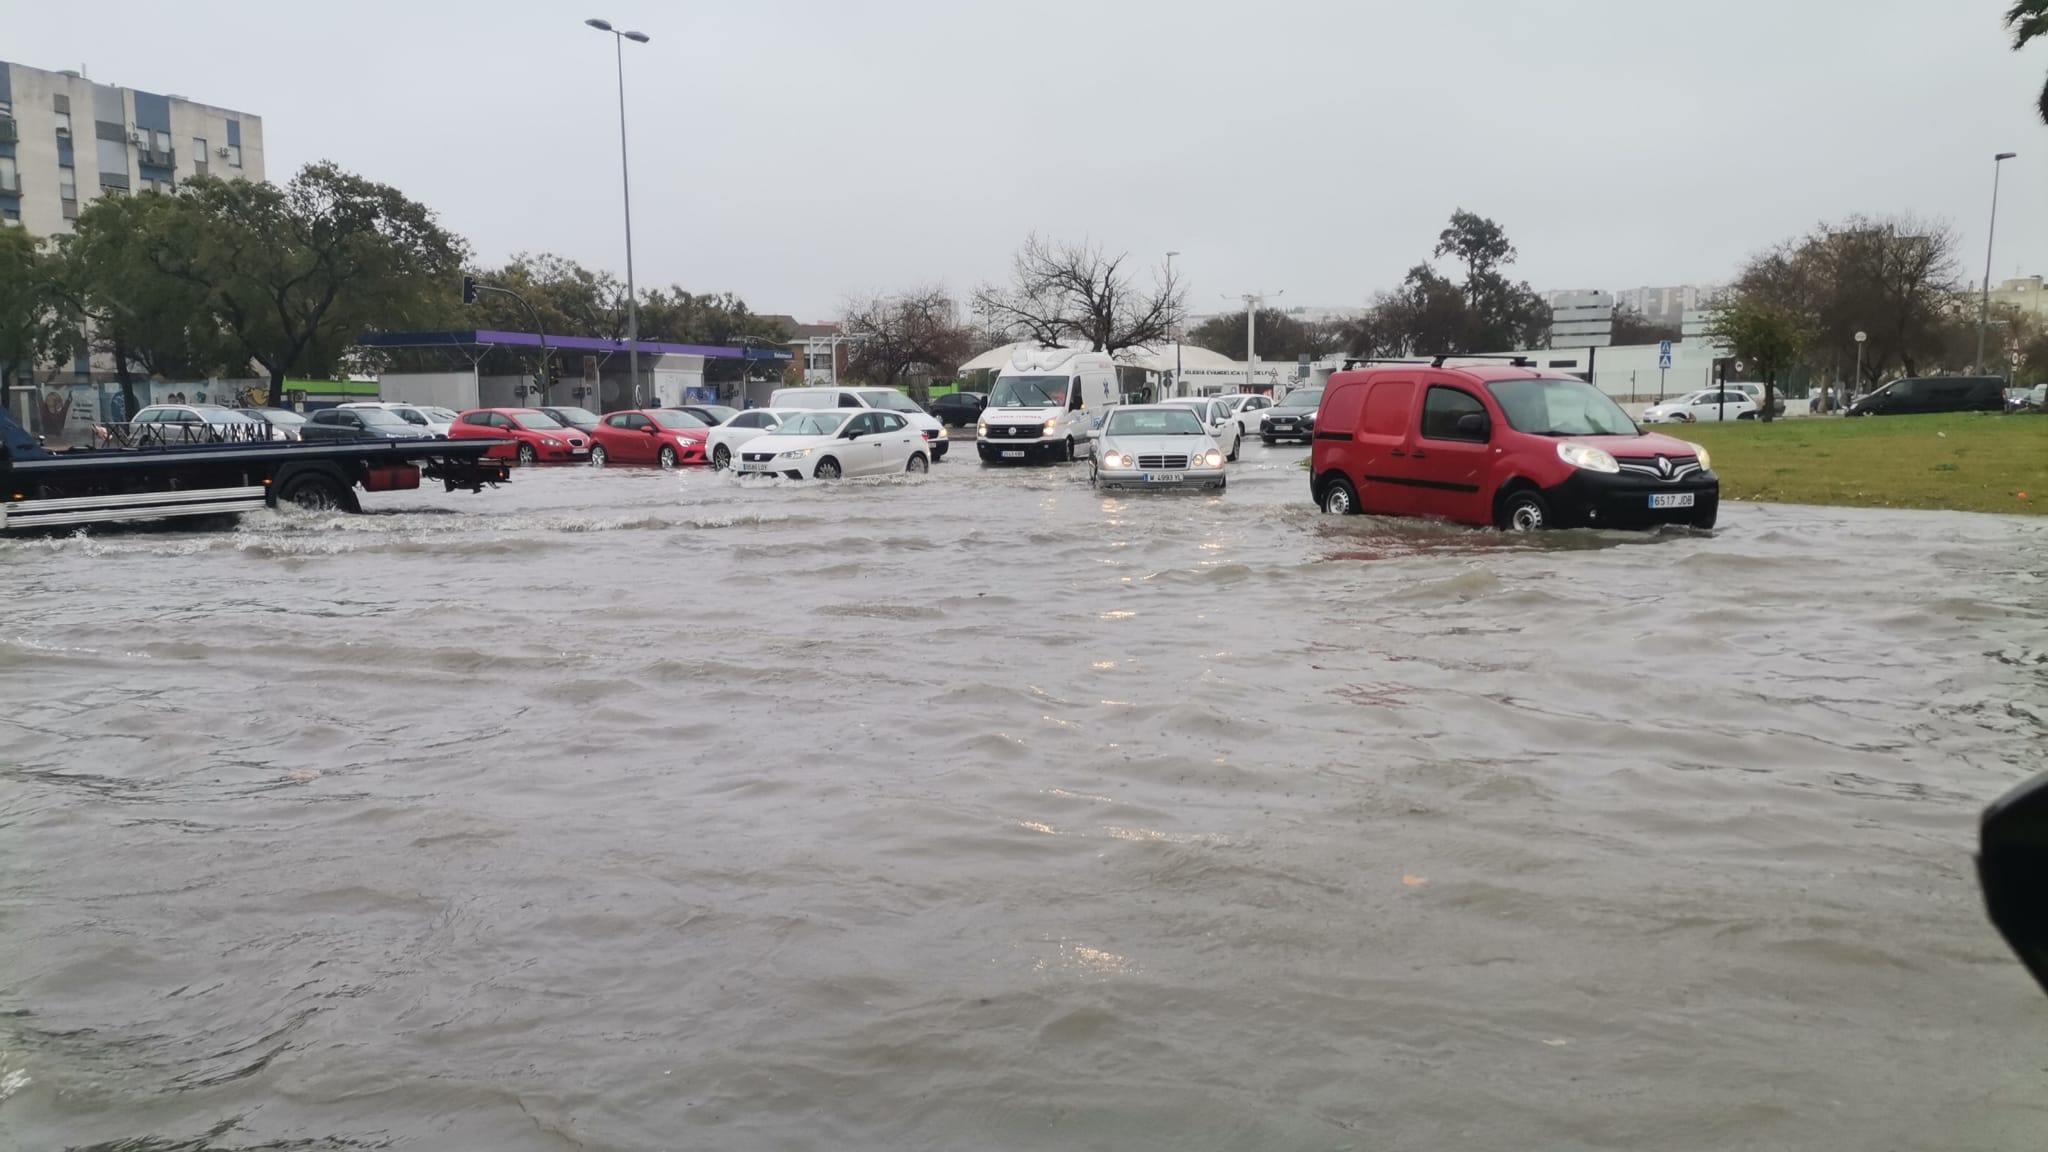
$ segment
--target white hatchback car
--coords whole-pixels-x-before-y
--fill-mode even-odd
[[[1183,406],[1195,411],[1209,429],[1211,435],[1223,450],[1228,461],[1238,460],[1244,431],[1243,426],[1226,405],[1213,398],[1187,398],[1161,401],[1161,406]]]
[[[1713,422],[1723,420],[1754,419],[1759,405],[1745,393],[1730,387],[1726,389],[1710,389],[1681,396],[1647,407],[1640,420],[1643,424]]]
[[[1091,469],[1091,484],[1102,487],[1136,487],[1149,488],[1208,487],[1223,490],[1227,485],[1225,454],[1199,415],[1185,403],[1119,406],[1109,413],[1098,436]]]
[[[723,470],[731,467],[742,445],[774,431],[789,419],[806,411],[801,409],[750,409],[740,412],[710,430],[705,444],[706,458],[715,470]]]
[[[1239,425],[1240,435],[1250,435],[1255,431],[1265,411],[1273,407],[1274,401],[1265,395],[1236,393],[1216,396],[1213,400],[1224,406],[1226,410]]]
[[[791,414],[773,431],[757,437],[740,448],[737,470],[742,475],[770,475],[788,478],[830,480],[853,476],[928,472],[931,452],[922,431],[897,412],[874,409],[838,409]]]

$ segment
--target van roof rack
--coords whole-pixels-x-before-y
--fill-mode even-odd
[[[1459,359],[1501,360],[1515,367],[1536,367],[1535,361],[1525,354],[1481,354],[1448,353],[1435,355],[1429,362],[1433,368],[1443,368],[1447,360]]]
[[[1345,358],[1342,362],[1344,370],[1350,370],[1361,365],[1382,364],[1419,364],[1428,363],[1426,359],[1409,358],[1363,357],[1355,356]]]

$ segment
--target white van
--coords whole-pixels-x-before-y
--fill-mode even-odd
[[[775,409],[812,410],[839,408],[859,408],[882,409],[898,412],[923,434],[934,462],[942,460],[949,446],[948,433],[942,421],[932,416],[899,390],[883,387],[814,386],[777,389],[772,393],[768,407]]]
[[[1116,365],[1108,353],[1058,348],[1020,349],[992,382],[977,427],[979,457],[985,462],[1022,461],[1041,459],[1073,460],[1086,445],[1096,416],[1120,400]]]

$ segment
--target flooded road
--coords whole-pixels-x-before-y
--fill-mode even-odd
[[[706,473],[532,470],[498,493],[381,496],[372,516],[259,515],[228,531],[1,542],[0,688],[9,700],[0,755],[0,1148],[180,1149],[2022,1149],[2048,1133],[2048,1003],[1985,924],[1969,858],[1981,805],[2048,760],[2048,521],[1730,505],[1717,537],[1564,535],[1539,540],[1316,514],[1294,451],[1249,445],[1225,495],[1096,496],[1081,467],[1009,472],[951,460],[925,479],[748,488]]]

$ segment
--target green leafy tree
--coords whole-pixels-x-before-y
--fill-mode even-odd
[[[2013,49],[2018,52],[2036,39],[2048,41],[2048,0],[2016,0],[2004,20],[2013,37]],[[2045,83],[2036,107],[2043,122],[2048,124],[2048,83]]]
[[[6,407],[12,402],[12,388],[17,380],[31,378],[35,364],[76,349],[76,329],[70,325],[57,288],[55,260],[27,232],[19,228],[0,228],[0,407]]]
[[[200,178],[187,182],[171,200],[181,208],[180,234],[152,254],[158,269],[204,289],[215,323],[270,376],[272,401],[282,396],[288,375],[323,376],[337,372],[355,340],[364,333],[432,327],[454,315],[466,245],[439,225],[434,212],[395,189],[321,162],[304,167],[286,186]]]
[[[1411,269],[1397,290],[1379,295],[1367,317],[1347,327],[1348,342],[1353,355],[1386,357],[1433,353],[1493,352],[1540,347],[1548,342],[1550,310],[1526,282],[1513,281],[1502,271],[1516,260],[1517,252],[1499,224],[1460,208],[1440,235],[1432,256],[1453,258],[1464,267],[1465,281],[1457,283],[1423,263]]]
[[[217,375],[246,375],[250,360],[218,326],[208,306],[208,287],[164,272],[156,260],[186,241],[190,207],[173,195],[104,195],[84,207],[71,234],[60,239],[57,286],[93,350],[111,358],[127,414],[137,412],[141,404],[135,390],[137,368],[145,378],[194,379]]]
[[[466,326],[492,331],[527,331],[533,328],[535,314],[549,336],[572,336],[623,341],[628,323],[624,283],[607,271],[587,269],[575,261],[550,253],[521,253],[499,268],[478,268],[471,271],[478,281],[516,293],[519,299],[492,292],[481,293],[466,321]],[[645,316],[641,332],[646,336]]]
[[[1765,397],[1757,418],[1769,422],[1776,404],[1776,385],[1780,375],[1798,363],[1807,343],[1808,333],[1799,315],[1760,294],[1737,293],[1719,308],[1708,334],[1725,345],[1736,359],[1746,362],[1764,379]]]
[[[1254,316],[1255,350],[1266,361],[1291,361],[1304,354],[1317,358],[1341,346],[1341,339],[1333,347],[1325,326],[1313,327],[1277,309],[1260,309]],[[1243,313],[1224,313],[1208,318],[1187,333],[1187,342],[1241,362],[1247,359],[1245,319]]]

